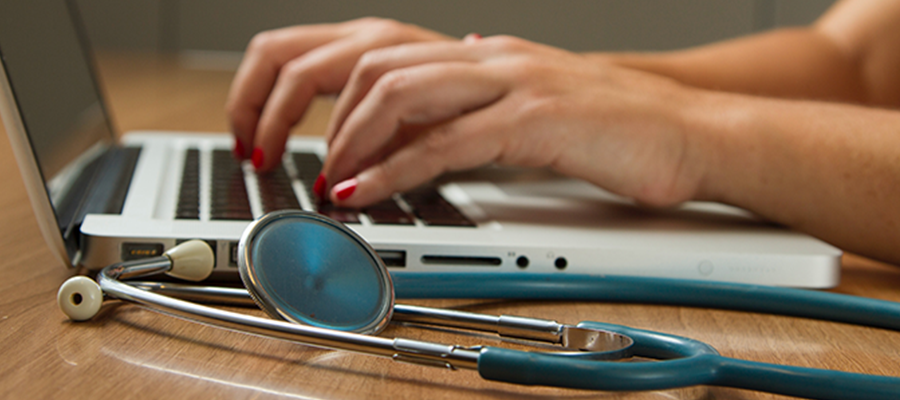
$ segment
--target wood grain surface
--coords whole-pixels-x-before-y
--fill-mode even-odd
[[[405,364],[350,353],[329,351],[199,325],[118,302],[107,302],[98,317],[87,323],[72,323],[56,308],[55,297],[60,283],[78,272],[57,264],[40,234],[5,133],[0,140],[0,172],[4,178],[0,198],[0,316],[0,399],[72,398],[77,399],[186,398],[350,398],[433,399],[488,398],[767,399],[780,397],[750,391],[709,387],[696,387],[660,392],[610,393],[522,386],[485,381],[472,371],[451,371]],[[584,320],[604,321],[691,337],[714,345],[723,355],[766,362],[876,374],[900,376],[900,333],[828,322],[749,313],[667,306],[571,302],[434,300],[413,302],[424,305],[453,307],[469,311],[537,317],[572,323]],[[222,132],[228,129],[223,106],[233,72],[181,68],[176,57],[138,54],[104,54],[99,64],[115,123],[121,131],[144,129]],[[842,283],[834,291],[900,302],[900,269],[854,256],[844,256]],[[424,338],[430,341],[497,344],[491,339],[394,326],[382,335]],[[320,135],[328,121],[331,99],[318,100],[297,133]]]

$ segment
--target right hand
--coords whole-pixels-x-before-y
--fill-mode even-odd
[[[448,40],[455,39],[422,28],[393,21],[374,18],[364,18],[342,23],[291,27],[259,33],[251,41],[231,87],[226,107],[235,140],[235,156],[242,159],[252,157],[254,167],[259,171],[265,171],[274,167],[281,159],[290,129],[301,120],[309,104],[316,95],[338,93],[342,90],[359,58],[370,50],[413,42]]]

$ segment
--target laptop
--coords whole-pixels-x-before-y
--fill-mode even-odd
[[[178,132],[130,132],[119,137],[111,127],[95,75],[87,43],[73,4],[62,0],[29,2],[1,0],[0,10],[5,22],[0,27],[0,111],[44,237],[62,264],[98,269],[115,262],[158,255],[182,241],[199,238],[208,242],[217,254],[214,278],[236,279],[236,245],[248,222],[272,210],[297,208],[322,213],[343,222],[371,243],[393,274],[412,272],[475,272],[589,274],[608,274],[681,278],[814,288],[832,287],[838,284],[841,252],[820,240],[770,224],[743,210],[715,203],[691,203],[665,210],[646,209],[589,184],[544,170],[506,168],[494,166],[443,176],[430,184],[359,211],[317,203],[310,191],[328,150],[322,138],[291,137],[281,166],[272,174],[257,175],[249,165],[233,160],[231,135]]]

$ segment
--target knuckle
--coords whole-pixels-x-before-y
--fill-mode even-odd
[[[409,75],[406,71],[400,70],[395,70],[385,74],[379,78],[372,90],[382,103],[388,104],[394,102],[399,99],[408,88],[411,80]]]
[[[382,23],[387,20],[381,17],[369,16],[358,18],[349,22],[352,24],[364,27],[371,27]]]
[[[373,22],[374,28],[384,33],[394,33],[399,32],[404,30],[406,24],[404,24],[392,19],[379,19]]]
[[[233,105],[229,105],[227,112],[232,128],[244,131],[251,130],[256,121],[251,112]]]
[[[381,41],[388,43],[399,43],[404,41],[410,34],[410,26],[398,21],[390,19],[376,19],[369,22],[365,34],[374,36],[381,39]]]
[[[239,115],[244,112],[244,108],[242,104],[238,99],[237,96],[234,96],[229,98],[226,102],[225,107],[225,111],[232,123],[237,123],[241,122],[242,117]]]
[[[374,181],[378,183],[378,186],[385,187],[391,185],[395,182],[394,178],[395,174],[398,170],[397,162],[391,157],[388,158],[377,164],[376,164],[372,170]]]
[[[354,75],[360,81],[369,83],[375,81],[381,74],[382,68],[388,53],[385,49],[376,49],[365,52],[360,58],[355,68]]]
[[[523,92],[520,106],[518,111],[519,117],[528,120],[542,120],[549,116],[563,115],[566,109],[564,102],[557,98],[540,93],[535,90]]]
[[[426,153],[434,157],[445,153],[452,144],[456,135],[454,130],[449,127],[449,125],[442,125],[437,127],[436,127],[423,137],[423,141],[422,145]]]
[[[281,70],[280,74],[288,78],[295,79],[301,78],[308,73],[308,67],[303,58],[301,58],[291,60],[284,64]]]
[[[516,61],[507,63],[502,67],[505,73],[517,82],[528,82],[533,81],[537,78],[538,70],[537,66],[533,63],[521,60],[516,60]]]
[[[489,38],[491,44],[495,46],[500,50],[509,51],[514,51],[522,49],[525,46],[526,42],[522,39],[513,36],[505,35],[500,35]]]
[[[253,36],[247,47],[247,53],[257,53],[266,54],[270,52],[276,40],[274,31],[263,31]]]

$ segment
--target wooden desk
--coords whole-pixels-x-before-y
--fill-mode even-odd
[[[146,311],[135,306],[114,302],[105,305],[100,317],[85,323],[71,323],[56,307],[55,297],[59,284],[76,273],[56,263],[40,234],[5,134],[0,141],[0,173],[5,177],[0,196],[0,270],[0,289],[0,399],[78,398],[427,398],[713,398],[720,399],[776,397],[748,391],[703,387],[651,393],[607,393],[520,386],[484,381],[473,371],[451,371],[415,366],[344,352],[333,352],[211,328]],[[767,362],[900,376],[900,333],[833,323],[747,313],[678,307],[568,302],[417,301],[430,306],[454,306],[480,312],[529,316],[569,322],[596,320],[667,332],[702,340],[718,348],[723,355]],[[211,131],[227,131],[223,106],[232,72],[180,70],[172,58],[109,54],[101,59],[101,68],[108,90],[110,105],[120,130],[149,129]],[[900,301],[900,269],[848,255],[839,292]],[[446,342],[470,343],[474,339],[393,326],[385,335],[402,335]],[[318,103],[300,132],[321,133],[327,121],[327,100]]]

